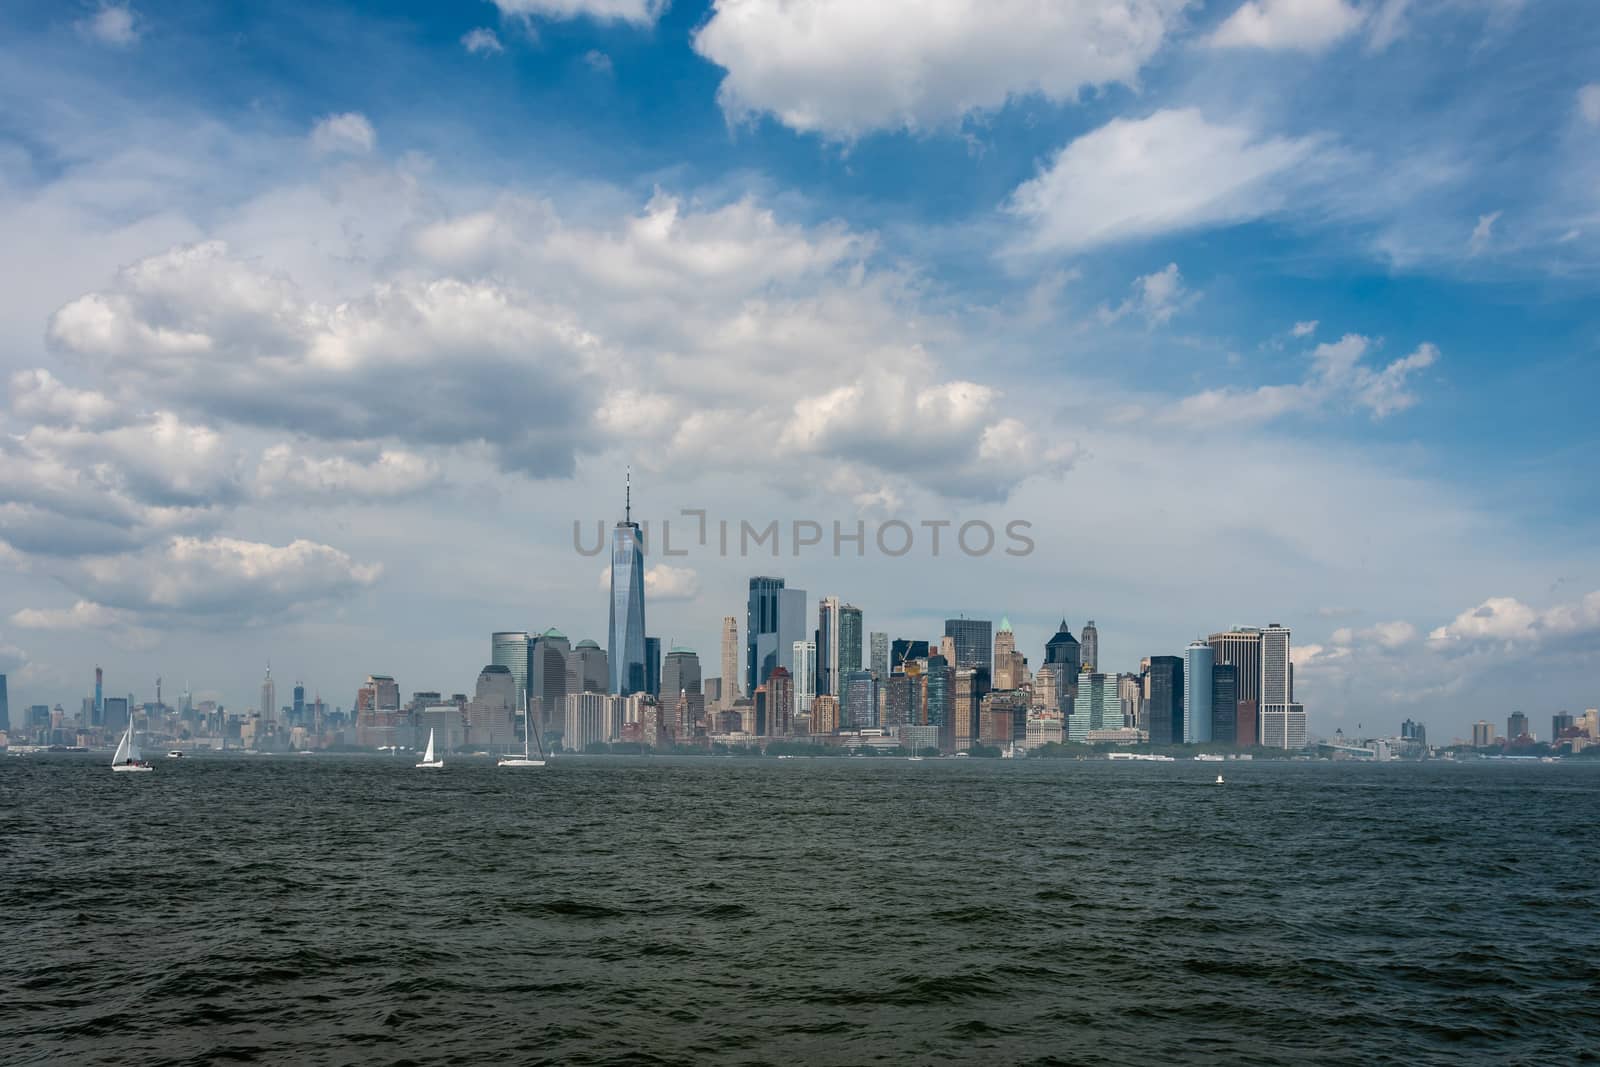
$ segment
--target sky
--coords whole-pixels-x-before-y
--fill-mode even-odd
[[[1104,670],[1126,670],[1219,628],[1279,622],[1294,629],[1297,689],[1315,732],[1393,733],[1409,717],[1443,740],[1519,708],[1546,730],[1550,713],[1600,704],[1600,481],[1593,476],[1600,300],[1600,26],[1585,0],[513,0],[443,4],[19,2],[0,26],[0,651],[13,705],[78,702],[101,664],[110,692],[153,698],[154,679],[247,708],[265,669],[345,707],[368,672],[395,674],[403,690],[470,691],[494,630],[547,628],[606,642],[605,559],[578,549],[620,516],[630,466],[635,519],[671,524],[672,556],[653,533],[646,628],[719,672],[720,625],[758,573],[862,606],[866,629],[930,638],[954,615],[1010,620],[1032,664],[1059,622],[1098,624]],[[966,522],[998,531],[994,550],[968,553],[950,540]],[[831,529],[861,522],[868,540],[835,556]],[[912,530],[910,552],[880,551],[877,530]],[[740,554],[739,523],[783,534]],[[1032,551],[1007,555],[1009,522],[1024,522]],[[821,545],[793,547],[796,520],[824,530]]]

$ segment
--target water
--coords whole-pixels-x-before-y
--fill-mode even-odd
[[[0,760],[0,1059],[7,1063],[682,1063],[1418,1063],[1591,1061],[1600,1019],[1600,767],[1568,765],[1109,764],[1013,761],[571,759],[529,772],[458,760],[441,772],[414,771],[406,759],[310,757],[159,760],[153,775],[119,775],[83,756]]]

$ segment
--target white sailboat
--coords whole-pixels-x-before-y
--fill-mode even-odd
[[[1216,778],[1214,784],[1219,785],[1224,785],[1224,778],[1220,773]]]
[[[145,772],[153,770],[152,765],[142,760],[140,749],[134,735],[132,718],[130,714],[128,726],[120,741],[113,759],[112,768],[114,772]]]
[[[541,741],[540,748],[540,758],[534,758],[531,751],[531,740],[535,731],[530,715],[525,693],[520,693],[519,697],[524,725],[525,744],[523,756],[506,755],[501,757],[496,764],[500,767],[527,768],[541,767],[545,765]]]
[[[434,743],[434,729],[430,728],[429,740],[424,755],[423,760],[415,765],[417,769],[442,769],[444,765],[442,758],[436,758]]]

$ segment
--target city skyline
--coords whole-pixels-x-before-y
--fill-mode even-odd
[[[631,464],[633,518],[671,535],[639,575],[651,636],[714,656],[719,618],[744,613],[748,577],[768,572],[809,593],[801,641],[816,628],[816,597],[835,594],[865,609],[869,631],[936,640],[943,618],[1011,616],[1020,648],[1037,648],[1061,618],[1098,623],[1107,662],[1184,649],[1216,628],[1292,619],[1310,730],[1325,733],[1383,714],[1459,734],[1538,695],[1554,710],[1594,705],[1600,624],[1600,508],[1585,461],[1596,430],[1576,402],[1595,378],[1600,30],[1574,3],[1134,3],[1141,31],[1123,36],[1077,13],[1044,23],[1003,6],[953,5],[954,21],[899,19],[895,50],[825,4],[814,27],[838,48],[794,51],[796,5],[757,4],[748,21],[710,0],[491,4],[391,9],[287,0],[271,12],[301,27],[286,38],[261,9],[112,0],[92,11],[21,0],[1,44],[0,228],[30,253],[0,297],[0,661],[14,702],[78,700],[96,662],[118,679],[186,678],[242,707],[257,700],[265,663],[334,691],[401,663],[451,689],[473,689],[483,632],[525,625],[609,645],[607,550]],[[789,551],[794,523],[910,527],[910,553]],[[782,524],[782,553],[722,551],[716,522]],[[956,542],[975,520],[1002,534],[995,552],[970,558]],[[1027,522],[1031,553],[1006,556],[1010,523]],[[354,74],[406,70],[401,84]]]

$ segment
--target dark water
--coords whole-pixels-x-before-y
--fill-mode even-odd
[[[461,761],[435,774],[380,759],[320,757],[161,760],[152,775],[114,775],[96,759],[31,757],[0,760],[0,1062],[31,1063],[1156,1063],[1561,1063],[1595,1059],[1600,1033],[1600,766],[1230,764],[1218,789],[1215,764],[1129,765],[970,761],[573,760],[526,772]]]

